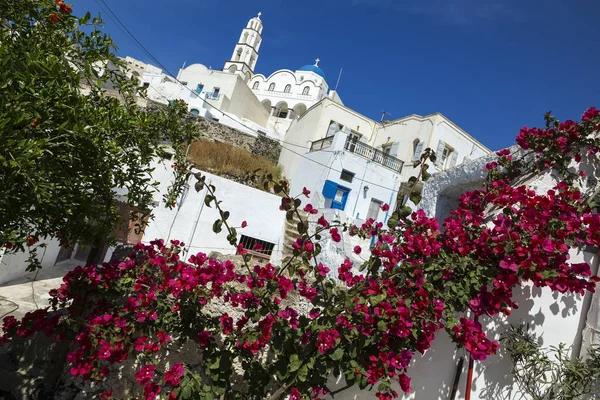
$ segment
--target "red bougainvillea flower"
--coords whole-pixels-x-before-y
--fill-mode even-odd
[[[381,206],[381,210],[384,211],[384,212],[389,210],[390,208],[390,206],[386,203]]]
[[[309,196],[311,192],[312,191],[308,190],[305,186],[302,191],[302,194],[308,198],[309,198]]]
[[[360,253],[361,255],[362,249],[359,245],[355,246],[353,250],[355,254],[359,255]]]
[[[59,20],[59,16],[56,14],[51,14],[49,18],[52,23],[57,23]]]
[[[153,365],[146,365],[140,369],[136,374],[136,381],[142,385],[145,385],[151,381],[154,376],[154,372],[157,366]]]
[[[290,400],[300,400],[301,398],[301,396],[299,390],[296,388],[292,388],[290,392],[289,399]]]
[[[318,212],[318,210],[312,206],[313,205],[309,203],[304,207],[304,211],[309,213],[312,214],[317,214]]]
[[[336,242],[340,242],[341,240],[341,236],[339,233],[337,228],[331,228],[330,230],[330,234],[333,241]]]
[[[164,374],[164,383],[173,386],[178,386],[185,371],[181,363],[177,363],[172,365],[170,369]]]
[[[207,347],[210,343],[211,333],[207,331],[202,331],[197,334],[198,341],[201,347]]]
[[[321,215],[318,220],[318,224],[325,228],[327,228],[329,227],[329,223],[328,222],[325,218],[324,215]]]
[[[247,225],[247,221],[244,220],[241,224],[241,228],[243,228],[247,227],[248,223]]]

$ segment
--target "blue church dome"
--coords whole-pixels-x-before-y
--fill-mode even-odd
[[[324,72],[323,73],[322,69],[315,65],[306,65],[299,68],[298,71],[309,71],[314,73],[320,76],[324,79],[326,79]]]

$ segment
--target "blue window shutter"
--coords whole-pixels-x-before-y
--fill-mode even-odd
[[[322,193],[324,197],[329,198],[335,198],[335,195],[337,190],[338,184],[329,180],[326,180],[323,188],[323,192]]]

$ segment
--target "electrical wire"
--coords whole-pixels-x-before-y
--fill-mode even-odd
[[[110,14],[114,17],[113,21],[118,25],[122,26],[121,30],[150,58],[154,61],[172,78],[184,88],[193,94],[197,94],[185,85],[156,58],[133,34],[123,23],[105,1],[106,0],[99,0],[103,4]],[[317,161],[307,157],[303,154],[299,153],[284,146],[283,143],[302,148],[308,149],[309,147],[294,144],[279,140],[281,147],[299,156],[324,167],[329,168],[333,171],[341,173],[342,171],[337,170]],[[233,121],[254,132],[254,129],[235,119],[212,105],[202,98],[198,97],[203,102],[224,115]],[[387,190],[394,191],[394,189],[372,182],[360,178],[361,182],[367,183]],[[94,0],[99,4],[98,0]],[[154,87],[154,91],[158,91]]]

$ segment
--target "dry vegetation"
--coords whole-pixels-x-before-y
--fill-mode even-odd
[[[258,169],[269,172],[276,178],[281,177],[281,168],[266,158],[254,155],[250,152],[244,149],[237,148],[228,143],[223,143],[204,140],[198,140],[192,144],[190,150],[188,158],[195,164],[195,167],[201,170],[241,182],[248,173],[251,173]]]

